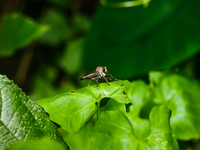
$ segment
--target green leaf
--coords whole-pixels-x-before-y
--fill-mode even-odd
[[[150,88],[144,81],[139,80],[137,81],[132,82],[131,87],[132,88],[129,88],[128,92],[127,92],[131,102],[136,106],[141,106],[141,107],[151,99],[153,98],[153,92]]]
[[[28,45],[28,44],[40,36],[45,32],[48,30],[47,26],[40,25],[36,23],[32,20],[28,18],[18,14],[10,14],[12,15],[7,15],[3,17],[2,23],[0,27],[0,55],[5,56],[10,56],[18,49]]]
[[[134,135],[138,138],[136,139],[141,139],[141,140],[145,138],[149,135],[150,131],[149,130],[149,123],[148,119],[141,118],[139,115],[140,115],[141,110],[144,106],[146,104],[153,98],[153,94],[151,90],[147,84],[146,84],[142,81],[135,81],[131,83],[133,84],[132,85],[128,92],[131,103],[132,101],[133,106],[130,106],[130,112],[127,114],[126,114],[130,121],[133,125],[134,127],[134,131],[133,129]],[[153,108],[153,106],[149,106],[149,108]]]
[[[155,88],[155,95],[156,93],[155,102],[156,102],[160,104],[165,104],[172,110],[172,114],[170,122],[173,130],[175,133],[177,138],[183,140],[195,139],[199,139],[200,129],[200,122],[199,118],[200,114],[200,103],[199,98],[200,100],[200,95],[199,91],[200,91],[199,83],[195,80],[191,78],[175,73],[174,73],[167,72],[162,74],[158,80],[157,80]]]
[[[61,130],[61,134],[63,138],[66,142],[68,145],[70,149],[71,150],[92,150],[90,149],[91,141],[88,135],[89,132],[94,125],[94,121],[95,122],[97,117],[96,116],[95,114],[92,119],[88,122],[84,128],[81,128],[81,130],[79,132],[72,136],[69,135],[67,131],[63,130]]]
[[[126,115],[126,116],[134,127],[134,131],[133,129],[134,134],[137,138],[142,140],[148,136],[150,131],[149,130],[149,120],[147,119],[141,118],[140,113],[141,113],[141,109],[147,104],[149,109],[151,110],[155,105],[153,105],[150,103],[148,102],[152,101],[153,95],[154,97],[153,93],[147,84],[146,84],[142,81],[135,81],[131,83],[131,89],[130,87],[127,91],[127,95],[128,95],[131,102],[132,102],[132,106],[131,106],[126,110],[130,113],[126,113],[124,105],[113,101],[114,100],[109,100],[105,107],[102,108],[101,111],[108,110],[119,110]],[[149,116],[149,114],[150,113],[146,110],[147,112],[145,113],[148,113],[147,116]]]
[[[87,121],[92,118],[92,117],[96,112],[98,108],[97,105],[103,98],[111,98],[121,103],[130,103],[130,102],[126,94],[125,95],[126,91],[124,84],[128,84],[129,82],[125,80],[126,81],[122,81],[110,82],[110,86],[107,85],[107,83],[103,83],[96,87],[96,85],[84,87],[84,88],[74,91],[76,92],[71,92],[60,94],[54,97],[47,98],[37,101],[39,105],[41,105],[50,115],[51,120],[57,123],[65,130],[71,134],[75,134],[80,128],[84,126]]]
[[[132,106],[131,106],[126,110],[130,113],[124,113],[125,111],[125,106],[119,103],[115,102],[111,100],[106,104],[106,106],[101,109],[101,111],[108,110],[119,110],[125,114],[123,115],[126,115],[131,123],[134,127],[134,131],[133,129],[134,134],[138,139],[142,139],[146,138],[149,134],[149,121],[146,119],[140,117],[141,109],[147,104],[150,110],[156,105],[148,105],[150,104],[149,101],[151,101],[154,95],[153,94],[153,93],[147,84],[146,84],[142,81],[135,81],[131,83],[131,85],[127,91],[127,94],[129,98],[132,103]],[[147,116],[149,115],[148,111],[146,110],[147,112],[145,113],[148,113]]]
[[[68,44],[68,45],[65,49],[63,56],[59,60],[59,64],[64,70],[65,71],[68,73],[73,75],[74,74],[79,71],[81,66],[82,60],[82,48],[84,43],[84,39],[80,38],[82,39],[78,39],[69,43]]]
[[[149,121],[150,119],[150,134],[148,138],[143,142],[148,145],[147,148],[152,147],[157,148],[157,147],[161,149],[178,149],[178,144],[175,137],[174,133],[173,133],[171,128],[169,118],[170,120],[170,110],[165,106],[167,105],[162,105],[158,107],[154,107],[151,113],[150,114]]]
[[[140,6],[128,8],[111,8],[100,6],[95,14],[91,29],[87,37],[84,55],[84,69],[94,68],[100,64],[102,65],[106,65],[111,73],[119,78],[129,78],[146,73],[151,70],[165,69],[175,65],[197,53],[200,47],[200,21],[199,23],[200,17],[197,13],[199,9],[199,0],[194,0],[192,3],[188,1],[161,0],[152,0],[147,8]]]
[[[149,125],[150,124],[148,119],[141,118],[139,115],[140,112],[142,107],[138,107],[130,106],[130,112],[127,114],[126,115],[131,123],[132,123],[134,128],[133,132],[136,138],[141,140],[146,138],[148,137],[150,132]]]
[[[48,44],[54,46],[58,45],[61,42],[66,41],[71,35],[71,31],[67,22],[66,18],[60,13],[54,10],[48,10],[41,18],[41,23],[44,24],[48,25],[50,28],[50,30],[45,33],[39,38],[39,42]]]
[[[142,140],[148,136],[149,136],[149,120],[145,119],[139,117],[139,115],[141,108],[140,106],[133,106],[133,105],[128,108],[129,109],[129,113],[126,113],[124,104],[119,103],[111,99],[110,99],[106,105],[101,109],[101,113],[103,111],[113,111],[118,110],[122,112],[128,119],[134,127],[133,134],[134,132],[135,137]]]
[[[56,150],[54,149],[59,150],[65,150],[64,147],[57,142],[54,141],[47,138],[42,138],[44,139],[36,140],[29,140],[21,142],[17,143],[19,144],[14,145],[10,148],[7,150]]]
[[[41,107],[35,102],[31,100],[24,94],[20,88],[19,88],[11,81],[4,76],[0,75],[0,92],[1,90],[0,99],[0,118],[1,116],[0,125],[0,149],[4,149],[8,148],[13,144],[20,141],[30,139],[35,139],[43,137],[48,137],[55,140],[61,142],[67,149],[66,145],[54,124],[49,120],[49,118]]]
[[[106,111],[102,112],[99,119],[95,125],[90,132],[89,136],[90,136],[92,142],[91,147],[91,149],[96,149],[96,150],[100,149],[115,150],[113,149],[123,150],[127,150],[127,149],[131,150],[144,149],[142,150],[149,149],[162,149],[167,150],[174,149],[172,150],[178,149],[178,144],[172,131],[169,123],[170,111],[165,105],[161,105],[163,106],[156,107],[151,111],[150,116],[150,133],[148,137],[144,139],[137,139],[133,131],[135,126],[131,123],[127,117],[120,111],[116,110],[110,111]]]
[[[74,14],[73,19],[73,29],[72,27],[73,31],[74,36],[75,35],[79,33],[86,34],[90,28],[90,21],[86,16],[79,14]]]

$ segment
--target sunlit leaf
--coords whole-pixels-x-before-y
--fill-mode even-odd
[[[129,109],[130,112],[127,115],[127,116],[132,124],[133,124],[134,128],[133,133],[134,131],[134,134],[137,138],[142,140],[142,139],[146,138],[149,134],[150,133],[149,128],[149,120],[140,117],[141,110],[145,104],[149,104],[148,102],[152,100],[153,96],[153,94],[151,90],[147,84],[146,84],[142,81],[136,81],[132,82],[132,85],[129,92],[128,92],[130,100],[131,101],[133,105],[129,107],[130,111]],[[148,106],[149,108],[153,108],[153,106]]]
[[[44,139],[36,140],[30,140],[24,141],[12,146],[12,147],[7,150],[65,150],[64,147],[57,142],[49,139],[47,138],[42,138]]]
[[[4,76],[0,75],[0,92],[1,90],[0,99],[0,149],[5,149],[20,141],[24,141],[28,139],[36,139],[44,137],[48,137],[55,140],[60,142],[61,143],[66,147],[66,145],[54,124],[49,120],[49,118],[42,108],[35,102],[31,100],[24,94],[20,88],[11,81]]]
[[[114,82],[110,82],[110,86],[107,85],[107,83],[103,83],[96,87],[96,85],[84,87],[84,88],[74,91],[76,92],[71,92],[60,94],[54,97],[47,98],[37,101],[50,115],[51,120],[59,124],[65,130],[71,134],[73,134],[77,132],[80,128],[84,126],[89,119],[95,114],[98,108],[97,105],[101,100],[102,99],[106,97],[111,98],[121,103],[130,103],[130,102],[126,94],[125,95],[126,91],[124,84],[127,84],[128,81],[118,81]]]
[[[172,115],[170,121],[173,130],[176,135],[177,138],[183,140],[195,139],[199,139],[200,129],[200,122],[199,118],[200,114],[200,100],[199,102],[200,96],[200,90],[199,83],[195,80],[191,78],[179,74],[173,73],[163,73],[160,77],[155,84],[155,95],[156,93],[155,102],[156,102],[160,104],[166,104],[172,111]],[[155,73],[153,71],[150,75]]]
[[[169,121],[170,114],[170,110],[164,105],[162,106],[156,107],[151,111],[149,121],[150,119],[150,133],[148,137],[142,140],[137,138],[134,134],[133,129],[134,131],[134,126],[122,112],[118,110],[107,111],[103,111],[101,114],[99,119],[95,125],[90,132],[90,137],[92,141],[91,148],[92,149],[100,150],[101,149],[113,150],[114,149],[123,150],[127,150],[127,149],[131,150],[144,149],[142,150],[155,149],[174,150],[178,149],[178,144],[173,133],[172,132]]]
[[[7,15],[3,17],[2,23],[0,26],[0,55],[5,56],[9,56],[11,55],[18,49],[28,45],[31,42],[40,36],[45,32],[48,30],[47,26],[37,24],[32,20],[31,19],[18,14],[10,14],[12,15]]]
[[[89,132],[94,125],[94,121],[95,122],[97,117],[95,116],[97,115],[93,116],[92,120],[89,121],[84,128],[80,128],[82,129],[74,135],[72,136],[70,136],[68,132],[64,130],[61,130],[61,134],[63,138],[66,142],[68,145],[70,149],[71,150],[92,150],[90,149],[91,141],[88,135]]]
[[[112,101],[114,100],[109,100],[109,101],[106,105],[106,106],[101,109],[102,111],[107,110],[119,110],[124,113],[131,123],[134,127],[134,131],[133,129],[134,134],[137,138],[142,140],[148,136],[150,131],[149,130],[149,120],[147,119],[142,118],[141,119],[140,112],[141,114],[141,109],[147,104],[151,111],[151,109],[156,105],[148,105],[150,104],[149,101],[152,101],[153,96],[154,96],[149,86],[142,81],[135,81],[131,83],[131,88],[127,91],[127,95],[128,95],[130,100],[132,103],[132,105],[128,107],[126,111],[125,111],[125,107],[124,104],[122,104]],[[146,115],[148,116],[147,118],[149,117],[149,114]],[[129,113],[125,113],[127,111]]]
[[[153,94],[149,86],[143,81],[137,80],[139,81],[136,81],[132,82],[131,87],[131,89],[130,87],[128,91],[128,95],[129,97],[131,102],[136,106],[143,106],[148,101],[153,98]]]

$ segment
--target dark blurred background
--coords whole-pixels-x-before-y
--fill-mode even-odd
[[[8,78],[13,80],[28,95],[35,100],[65,92],[86,86],[88,81],[79,81],[80,78],[87,73],[94,71],[97,66],[107,66],[110,74],[119,79],[127,79],[131,81],[138,79],[143,79],[148,82],[148,72],[151,70],[164,70],[169,69],[182,72],[199,79],[199,72],[200,25],[199,6],[200,2],[196,0],[192,1],[152,0],[147,7],[140,5],[134,7],[114,6],[102,6],[98,0],[5,0],[7,1],[0,0],[0,74],[8,76]]]

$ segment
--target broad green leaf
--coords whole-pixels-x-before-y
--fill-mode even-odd
[[[135,126],[129,120],[126,116],[125,114],[118,110],[106,111],[102,112],[99,119],[91,130],[89,135],[92,141],[91,148],[92,149],[101,150],[99,149],[113,150],[117,149],[118,150],[146,150],[150,149],[165,150],[174,150],[178,149],[178,144],[173,133],[172,132],[169,121],[170,115],[170,111],[165,105],[161,105],[163,106],[156,107],[151,111],[149,120],[150,122],[150,133],[148,137],[144,139],[137,139],[133,131]]]
[[[18,144],[14,145],[10,148],[7,150],[65,150],[64,147],[57,142],[49,139],[47,138],[42,138],[44,139],[36,140],[29,140],[17,143]]]
[[[130,111],[127,115],[127,116],[134,127],[133,132],[136,137],[141,140],[145,138],[149,135],[150,131],[149,130],[149,123],[148,119],[144,119],[139,116],[142,108],[146,104],[153,98],[153,94],[151,90],[147,84],[146,84],[142,81],[134,81],[136,82],[132,82],[132,85],[128,92],[129,98],[133,105],[131,106],[130,107]],[[153,106],[148,106],[151,108],[153,108]]]
[[[195,139],[199,139],[200,129],[200,122],[199,118],[200,114],[200,100],[199,102],[200,96],[200,90],[199,83],[195,80],[191,78],[175,73],[171,73],[165,72],[157,81],[155,87],[155,92],[156,96],[155,98],[155,102],[162,104],[166,104],[172,111],[172,115],[170,121],[172,128],[175,133],[177,138],[183,140]],[[152,74],[154,74],[153,71]]]
[[[124,85],[129,83],[127,80],[123,81],[110,82],[110,86],[107,85],[107,83],[103,83],[96,87],[96,85],[84,87],[84,88],[74,91],[76,92],[71,92],[60,94],[54,97],[47,98],[37,101],[39,105],[41,105],[50,115],[51,120],[57,123],[65,130],[71,134],[75,134],[80,128],[84,126],[87,121],[92,118],[92,117],[96,112],[98,108],[97,105],[103,98],[111,98],[121,103],[130,103],[130,102],[126,94],[126,89]]]
[[[140,117],[141,109],[147,104],[150,110],[151,109],[156,105],[148,105],[150,104],[149,101],[152,101],[154,95],[153,94],[153,93],[147,84],[146,84],[142,81],[135,81],[131,83],[131,89],[130,87],[128,91],[127,89],[127,95],[128,95],[131,102],[132,102],[132,106],[129,107],[127,111],[130,112],[128,113],[124,113],[125,111],[125,107],[124,105],[113,101],[114,100],[109,100],[109,101],[106,105],[106,106],[101,109],[102,111],[107,110],[119,110],[122,112],[123,112],[129,120],[134,127],[134,131],[133,129],[134,134],[137,138],[142,140],[142,139],[146,138],[149,134],[149,120]],[[145,112],[148,113],[148,112],[149,111]],[[149,116],[149,114],[146,115]]]
[[[12,15],[8,15],[4,16],[2,22],[0,26],[0,55],[5,56],[10,56],[18,49],[28,45],[28,44],[40,36],[45,32],[48,30],[47,26],[37,24],[32,20],[31,19],[18,14],[10,14]]]
[[[131,89],[130,87],[128,91],[128,95],[130,99],[130,101],[134,104],[132,105],[138,106],[142,106],[146,103],[151,99],[153,98],[153,92],[147,84],[143,81],[137,80],[139,81],[136,81],[132,82],[131,87]]]
[[[49,118],[41,107],[35,102],[31,100],[23,93],[21,89],[6,77],[1,75],[0,76],[0,116],[0,149],[5,149],[9,148],[12,144],[29,139],[37,139],[43,137],[48,137],[55,140],[60,142],[61,143],[66,147],[66,145],[54,124],[49,120]]]
[[[54,10],[48,10],[41,18],[41,23],[48,25],[50,28],[50,30],[43,34],[39,39],[40,42],[49,44],[50,45],[55,46],[59,44],[60,44],[60,42],[66,41],[70,36],[71,35],[71,31],[67,22],[66,18],[60,13]]]
[[[93,127],[97,117],[95,114],[92,119],[83,127],[85,128],[81,128],[81,130],[74,135],[72,136],[70,136],[68,132],[64,130],[60,130],[60,132],[63,138],[66,142],[68,145],[70,149],[71,150],[92,150],[90,149],[91,141],[88,135],[88,134],[92,127]]]
[[[142,140],[148,137],[150,132],[149,125],[149,120],[147,119],[140,118],[139,114],[141,110],[141,107],[138,107],[130,106],[130,112],[127,114],[126,115],[131,123],[132,123],[134,128],[133,132],[136,138]]]
[[[140,6],[128,8],[112,8],[101,6],[99,6],[95,15],[94,18],[91,29],[86,39],[86,42],[84,54],[84,69],[94,68],[100,64],[108,67],[110,73],[119,78],[129,78],[146,73],[151,70],[165,69],[175,65],[197,53],[200,47],[200,21],[199,23],[200,17],[197,12],[199,11],[199,1],[197,0],[190,1],[158,0],[152,0],[147,7]],[[117,1],[112,1],[108,1],[114,3]],[[119,2],[127,2],[123,0]]]
[[[139,117],[139,115],[141,108],[140,106],[133,106],[133,105],[128,108],[129,109],[129,113],[127,113],[125,109],[125,105],[117,102],[111,99],[110,99],[106,105],[101,110],[101,112],[106,111],[113,111],[117,110],[122,112],[128,119],[134,127],[133,132],[136,138],[141,140],[145,138],[149,135],[149,120],[145,119]]]

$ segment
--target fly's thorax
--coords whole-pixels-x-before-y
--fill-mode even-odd
[[[98,72],[103,71],[103,67],[100,67],[100,66],[96,68],[96,72]]]

